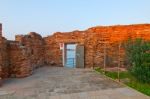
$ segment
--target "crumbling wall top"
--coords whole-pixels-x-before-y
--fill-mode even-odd
[[[31,32],[26,35],[16,35],[15,38],[16,41],[23,42],[25,40],[33,39],[34,38],[42,40],[43,39],[41,35],[35,32]]]

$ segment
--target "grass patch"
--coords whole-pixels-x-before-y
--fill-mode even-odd
[[[143,83],[133,80],[129,81],[131,82],[125,83],[125,84],[130,87],[137,90],[142,93],[146,95],[150,96],[150,84],[147,84]]]
[[[106,70],[105,75],[113,79],[118,79],[118,72],[113,72],[107,71]],[[124,72],[120,72],[120,79],[124,79],[130,77],[131,76],[130,73],[126,72],[128,71],[122,71]],[[99,68],[94,69],[98,72],[103,73],[105,72],[100,68]]]
[[[107,70],[106,75],[106,76],[111,77],[113,79],[118,79],[118,73],[116,72],[108,72]],[[120,79],[124,79],[129,77],[131,75],[127,72],[120,72]]]
[[[121,72],[120,73],[120,80],[123,81],[125,79],[129,79],[129,81],[127,82],[121,82],[128,86],[135,89],[140,92],[146,95],[150,96],[150,84],[142,83],[136,80],[129,72],[125,71]],[[117,72],[113,72],[107,71],[106,70],[105,75],[115,80],[118,79],[118,73]],[[94,69],[98,72],[103,73],[105,72],[100,68],[99,68]]]

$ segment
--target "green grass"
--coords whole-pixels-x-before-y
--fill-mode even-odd
[[[137,90],[142,93],[146,95],[150,96],[150,84],[146,84],[133,80],[129,81],[131,82],[125,83],[125,84],[130,87]]]
[[[106,76],[111,77],[113,79],[118,79],[118,73],[116,72],[106,72]],[[120,79],[124,79],[128,77],[129,75],[129,73],[127,72],[120,72]]]
[[[113,79],[118,79],[118,73],[116,72],[111,72],[107,71],[106,70],[105,75]],[[130,77],[131,76],[128,72],[124,71],[125,72],[120,72],[120,79],[124,79]],[[104,73],[104,71],[102,69],[98,68],[95,69],[97,72]]]
[[[122,82],[125,84],[130,87],[135,89],[144,94],[150,96],[150,84],[148,84],[142,83],[136,80],[129,72],[125,71],[124,72],[120,72],[120,77],[121,81],[124,79],[129,79],[129,81],[127,82]],[[117,78],[118,80],[118,73],[117,72],[113,72],[107,71],[106,70],[105,75],[111,78],[116,80]],[[97,72],[104,73],[104,71],[102,69],[98,68],[95,69]]]

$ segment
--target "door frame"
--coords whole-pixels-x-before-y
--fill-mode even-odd
[[[77,47],[78,43],[63,43],[62,56],[62,62],[63,60],[62,64],[63,62],[63,67],[67,67],[64,65],[66,65],[67,59],[66,60],[67,56],[67,45],[70,44],[75,44]],[[75,64],[74,68],[76,68],[76,47],[75,50],[75,62],[74,60]]]

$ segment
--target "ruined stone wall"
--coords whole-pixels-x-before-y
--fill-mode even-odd
[[[0,37],[2,37],[2,24],[0,22]]]
[[[8,49],[7,44],[8,44],[6,39],[3,37],[2,36],[2,24],[0,24],[0,84],[0,86],[2,81],[1,81],[4,77],[5,78],[9,77],[9,62]]]
[[[27,35],[16,35],[16,40],[14,41],[10,41],[6,40],[7,42],[7,44],[2,44],[5,45],[7,48],[8,49],[4,51],[6,51],[8,55],[8,60],[7,58],[8,64],[8,68],[6,68],[10,71],[6,73],[10,74],[9,75],[8,77],[26,77],[32,74],[35,68],[37,68],[45,64],[45,53],[44,48],[45,46],[43,38],[38,34],[33,32],[32,32]],[[5,58],[6,57],[1,58],[4,60]],[[4,70],[3,68],[3,73],[5,73]]]
[[[33,69],[36,68],[37,68],[45,64],[45,49],[44,51],[45,47],[45,44],[43,38],[38,34],[34,32],[32,32],[27,35],[17,35],[16,37],[16,41],[20,42],[21,44],[27,48],[28,52],[32,53],[30,55],[30,60],[32,61],[31,66],[32,64]]]
[[[1,37],[0,40],[0,68],[1,68],[0,72],[1,70],[0,74],[2,78],[7,78],[9,75],[9,57],[7,52],[8,52],[7,44],[7,40],[5,38]]]
[[[53,63],[62,65],[62,53],[60,49],[59,48],[59,43],[72,43],[83,44],[85,47],[85,67],[99,66],[103,66],[104,62],[104,49],[106,52],[106,62],[108,66],[117,66],[118,62],[118,57],[120,56],[120,60],[122,64],[121,64],[123,67],[124,63],[124,59],[125,53],[123,47],[123,43],[130,38],[134,39],[137,38],[142,38],[146,40],[150,40],[150,24],[141,24],[137,25],[128,25],[108,26],[102,26],[90,28],[88,30],[84,31],[77,31],[65,33],[55,33],[54,35],[44,38],[44,39],[46,43],[46,60]],[[119,54],[119,45],[121,45],[120,50],[120,55]]]
[[[124,59],[125,53],[123,45],[124,42],[130,38],[132,39],[139,38],[143,38],[145,40],[150,40],[150,24],[146,24],[140,25],[141,24],[137,25],[133,25],[109,26],[104,26],[91,28],[86,31],[88,31],[92,33],[94,33],[93,38],[91,42],[93,42],[94,49],[94,65],[97,66],[103,66],[104,62],[104,50],[106,50],[106,57],[107,65],[110,66],[117,66],[118,64],[118,57],[120,56],[120,61],[122,66],[124,66]],[[117,54],[119,54],[119,45],[121,46],[120,49],[120,55]]]
[[[0,85],[1,87],[2,79],[2,72],[3,74],[2,69],[2,53],[1,55],[2,51],[0,51]],[[2,24],[0,22],[0,48],[2,48],[2,35],[1,37],[2,31]]]
[[[74,32],[62,33],[58,33],[60,32],[53,34],[55,35],[49,36],[44,38],[45,44],[45,58],[48,64],[56,64],[58,66],[62,66],[62,50],[60,50],[60,48],[59,44],[62,43],[67,43],[65,44],[70,43],[84,44],[84,34],[83,32],[75,31]]]
[[[1,44],[1,55],[2,69],[3,73],[2,74],[2,78],[6,78],[9,77],[9,60],[8,49],[8,45],[7,47],[8,43],[7,40],[4,38],[2,38],[1,42],[0,46]]]
[[[8,47],[9,49],[8,53],[9,57],[10,67],[10,77],[16,77],[18,78],[22,77],[26,77],[32,74],[33,70],[31,63],[31,56],[30,58],[31,53],[29,52],[27,47],[23,46],[20,42],[14,41],[9,41]]]
[[[35,68],[37,68],[44,65],[46,63],[45,60],[45,44],[43,39],[39,34],[32,32],[27,35],[17,35],[15,41],[10,41],[5,39],[4,37],[0,36],[0,79],[4,79],[10,77],[26,77],[32,74]],[[2,33],[2,28],[1,26],[1,31],[0,33]]]

